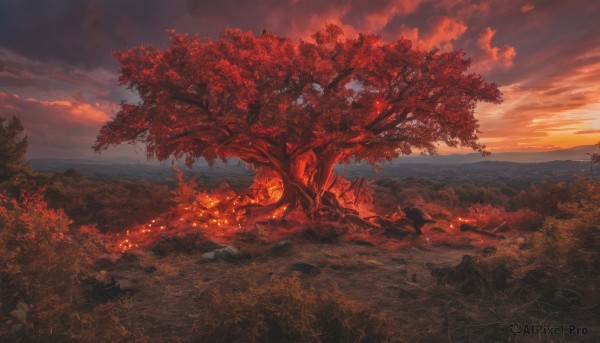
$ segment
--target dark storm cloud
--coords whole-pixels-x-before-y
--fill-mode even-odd
[[[13,50],[26,56],[41,60],[55,60],[77,65],[94,66],[109,62],[111,50],[125,48],[133,44],[138,44],[142,42],[155,43],[171,20],[176,9],[169,2],[154,0],[121,1],[117,0],[55,0],[51,1],[21,0],[0,1],[0,46]]]
[[[379,34],[388,42],[404,36],[421,49],[439,48],[443,51],[463,48],[473,60],[473,71],[482,73],[487,80],[497,82],[505,93],[505,103],[500,106],[481,106],[478,110],[484,143],[497,148],[584,145],[583,139],[592,140],[600,124],[597,114],[600,107],[600,23],[600,2],[589,0],[503,0],[238,0],[204,1],[200,0],[5,0],[0,3],[0,116],[16,114],[24,118],[32,140],[31,149],[38,154],[80,154],[87,150],[101,124],[112,115],[120,101],[137,102],[136,95],[117,86],[118,66],[110,52],[145,44],[167,47],[168,41],[164,29],[173,28],[180,32],[215,38],[228,26],[259,34],[264,29],[284,36],[307,39],[327,23],[338,24],[348,36],[363,32]],[[567,141],[571,134],[581,140],[572,144]]]

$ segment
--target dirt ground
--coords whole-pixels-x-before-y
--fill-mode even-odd
[[[391,250],[368,245],[346,242],[330,244],[323,244],[292,239],[289,252],[273,253],[273,243],[233,243],[245,257],[234,261],[202,261],[202,251],[185,254],[177,252],[159,256],[149,251],[136,251],[127,254],[118,262],[108,268],[108,272],[115,278],[121,289],[121,299],[128,310],[121,314],[121,320],[156,342],[188,342],[193,339],[192,326],[202,307],[202,295],[210,289],[231,290],[242,284],[264,285],[274,276],[286,276],[297,275],[306,287],[320,288],[335,286],[348,298],[368,305],[376,311],[389,311],[398,327],[398,341],[434,342],[438,341],[459,342],[500,342],[513,341],[508,332],[509,321],[514,319],[510,313],[493,313],[502,310],[502,306],[492,308],[486,304],[486,300],[475,297],[465,301],[460,293],[445,286],[438,285],[431,275],[432,268],[457,266],[465,255],[482,256],[482,247],[430,245],[422,238],[408,245]],[[320,273],[304,273],[293,270],[292,265],[298,262],[306,262],[319,267]],[[564,342],[564,337],[552,337],[551,342]],[[488,336],[479,338],[480,332]]]
[[[320,287],[324,285],[336,285],[348,298],[368,304],[379,310],[387,310],[393,313],[406,306],[410,306],[411,294],[416,294],[424,285],[432,282],[430,271],[431,266],[452,266],[459,263],[463,255],[477,253],[476,249],[440,247],[418,245],[402,247],[394,251],[386,251],[376,247],[359,245],[351,243],[323,244],[304,242],[292,242],[290,251],[279,254],[272,253],[270,245],[259,246],[255,245],[239,246],[241,253],[250,252],[250,256],[236,262],[221,261],[201,263],[201,253],[185,254],[176,253],[161,257],[148,252],[138,251],[131,253],[133,261],[116,263],[109,271],[117,280],[122,291],[128,294],[124,298],[129,309],[122,319],[137,327],[156,342],[186,342],[192,338],[191,328],[195,318],[196,309],[201,307],[199,295],[211,288],[226,290],[241,283],[253,283],[259,285],[269,281],[273,275],[298,275],[307,286]],[[312,263],[320,268],[319,275],[312,275],[292,270],[291,265],[297,262]]]

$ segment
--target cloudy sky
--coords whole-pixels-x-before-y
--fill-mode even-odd
[[[213,1],[191,0],[1,0],[0,5],[0,117],[16,116],[21,118],[29,136],[30,146],[29,157],[93,157],[91,146],[101,125],[111,117],[122,100],[133,101],[136,96],[116,84],[118,65],[111,56],[112,51],[145,44],[167,47],[167,28],[214,38],[226,27],[236,27],[259,34],[263,29],[290,37],[307,39],[326,23],[339,24],[349,36],[359,32],[377,33],[390,42],[404,35],[420,49],[438,48],[442,50],[464,49],[473,61],[473,71],[482,73],[487,80],[499,84],[506,100],[502,105],[482,105],[476,110],[483,132],[480,136],[492,151],[540,151],[597,143],[600,138],[600,2],[595,0],[389,0],[225,0]],[[126,146],[109,150],[107,156],[144,156],[143,147]],[[442,149],[441,152],[468,152]]]

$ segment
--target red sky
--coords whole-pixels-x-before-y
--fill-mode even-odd
[[[110,52],[145,43],[165,47],[168,41],[164,30],[168,28],[215,38],[226,27],[237,27],[259,34],[263,29],[290,37],[306,39],[326,23],[339,24],[349,36],[359,32],[377,33],[389,42],[403,36],[420,49],[438,48],[442,50],[464,49],[473,61],[473,71],[482,73],[486,79],[500,85],[505,100],[502,105],[481,105],[476,112],[481,124],[481,139],[493,152],[548,150],[600,142],[600,4],[597,0],[495,0],[331,0],[264,0],[260,1],[240,0],[201,1],[187,0],[117,0],[91,1],[56,0],[38,3],[27,1],[3,1],[0,5],[0,117],[20,116],[29,135],[30,145],[29,157],[93,157],[91,146],[100,127],[110,117],[120,101],[135,101],[135,95],[117,85],[117,65]],[[143,154],[143,147],[126,146],[108,151],[108,156]],[[469,153],[441,147],[441,153]]]

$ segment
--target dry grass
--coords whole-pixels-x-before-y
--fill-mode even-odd
[[[20,202],[4,200],[0,205],[0,297],[0,341],[47,342],[108,342],[131,341],[135,338],[119,321],[115,313],[121,310],[118,304],[109,304],[86,310],[85,288],[80,285],[84,280],[93,279],[87,263],[100,248],[99,243],[71,232],[68,227],[69,219],[63,212],[49,209],[39,196],[33,196]]]
[[[195,341],[200,342],[379,342],[392,341],[394,337],[393,324],[388,314],[375,312],[364,305],[348,299],[338,289],[304,289],[298,278],[275,278],[263,286],[251,285],[232,292],[221,292],[217,290],[211,290],[204,295],[204,305],[194,326]]]

